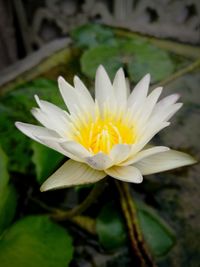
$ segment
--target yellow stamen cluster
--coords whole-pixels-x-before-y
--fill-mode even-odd
[[[91,116],[90,119],[85,119],[83,124],[83,115],[81,122],[76,124],[76,130],[73,139],[82,145],[90,151],[95,154],[99,152],[103,152],[108,154],[114,145],[119,144],[133,144],[135,140],[135,131],[133,125],[130,125],[126,119],[121,115],[114,115],[110,112],[108,112],[108,109],[104,109],[103,115],[101,115],[97,111],[93,119]]]

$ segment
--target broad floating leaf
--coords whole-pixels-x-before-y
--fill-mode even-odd
[[[101,64],[105,67],[108,72],[110,77],[113,78],[114,74],[118,68],[123,66],[127,70],[131,80],[136,82],[143,77],[145,73],[151,73],[153,82],[157,82],[169,76],[174,70],[174,64],[170,58],[169,53],[143,40],[123,40],[125,41],[118,40],[117,44],[112,46],[110,45],[100,45],[89,49],[84,52],[81,59],[81,64],[82,70],[88,77],[94,78],[95,71],[97,67]]]
[[[175,235],[174,234],[171,228],[165,223],[163,219],[158,216],[154,210],[143,204],[141,206],[141,203],[138,207],[138,215],[144,237],[150,248],[155,256],[160,257],[166,255],[174,245],[176,241]]]
[[[144,205],[138,205],[138,217],[141,225],[141,229],[144,235],[144,237],[152,252],[156,257],[165,256],[173,246],[175,242],[175,238],[174,234],[167,224],[153,211],[148,206]],[[120,247],[124,245],[127,239],[127,229],[125,228],[125,224],[122,218],[120,213],[118,211],[116,206],[112,204],[109,204],[103,208],[99,215],[97,219],[97,231],[101,244],[106,248],[104,249],[113,250]]]
[[[50,221],[47,217],[41,216],[30,216],[21,220],[16,223],[7,231],[3,235],[0,240],[0,259],[1,267],[9,267],[13,266],[22,267],[67,267],[72,259],[73,251],[72,241],[71,238],[66,230],[58,225]]]
[[[116,249],[125,245],[127,239],[126,228],[124,223],[122,217],[120,217],[120,213],[112,203],[109,204],[103,207],[100,213],[97,218],[97,226],[96,224],[97,229],[97,233],[100,241],[104,248],[108,250],[112,250]]]

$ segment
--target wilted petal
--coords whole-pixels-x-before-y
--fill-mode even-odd
[[[83,184],[94,183],[100,180],[106,176],[105,172],[101,171],[98,171],[91,168],[87,165],[83,163],[72,161],[74,160],[69,160],[63,164],[60,168],[45,181],[41,187],[41,191],[45,191],[53,189],[63,188],[71,186],[79,185]]]
[[[140,170],[143,175],[146,175],[160,172],[165,171],[184,166],[193,164],[197,161],[194,158],[189,155],[185,153],[173,150],[169,150],[169,151],[159,153],[145,158],[135,163],[134,166]]]
[[[136,168],[132,166],[114,166],[104,171],[108,174],[108,175],[122,181],[134,183],[141,183],[143,179],[141,172]]]

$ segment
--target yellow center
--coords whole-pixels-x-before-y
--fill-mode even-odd
[[[108,154],[114,145],[119,144],[133,144],[135,140],[135,131],[133,125],[130,125],[127,119],[120,115],[117,116],[107,112],[106,114],[104,111],[104,115],[95,114],[95,120],[90,117],[89,121],[88,119],[83,122],[76,123],[73,139],[82,145],[90,151],[95,154],[99,152],[103,152]]]

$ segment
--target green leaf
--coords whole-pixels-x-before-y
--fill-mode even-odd
[[[174,70],[174,64],[172,60],[167,52],[156,47],[146,41],[142,40],[118,40],[117,45],[112,46],[108,45],[101,45],[93,47],[88,50],[84,52],[81,58],[81,67],[83,72],[89,77],[94,78],[95,73],[97,68],[101,63],[105,67],[108,72],[110,77],[113,78],[115,73],[119,67],[124,67],[127,71],[131,80],[136,82],[143,77],[146,73],[150,73],[152,76],[152,82],[157,82],[165,78],[171,74]]]
[[[83,25],[71,31],[71,36],[73,39],[76,45],[83,47],[92,47],[96,46],[100,44],[110,44],[110,45],[115,43],[114,35],[113,31],[109,28],[108,27],[97,24],[85,24],[87,25]]]
[[[35,165],[36,169],[36,174],[37,180],[40,184],[44,182],[57,168],[60,164],[64,157],[63,155],[45,146],[35,142],[32,142],[32,144],[33,154],[32,159]]]
[[[145,73],[150,73],[152,77],[152,82],[158,82],[172,74],[174,70],[174,62],[173,64],[171,57],[170,59],[169,53],[154,46],[145,41],[141,42],[135,42],[131,41],[133,42],[127,42],[125,43],[123,48],[126,53],[130,55],[132,55],[129,60],[128,63],[128,72],[132,80],[137,81],[143,77]]]
[[[71,238],[66,230],[55,223],[51,222],[47,217],[41,216],[30,216],[21,220],[16,223],[8,230],[3,235],[0,240],[0,261],[2,267],[9,267],[13,266],[22,267],[67,267],[72,259],[73,251],[72,242]]]
[[[144,204],[138,206],[138,218],[140,222],[142,231],[144,235],[144,237],[152,252],[156,257],[160,257],[166,255],[175,243],[175,237],[173,231],[169,227],[154,211]],[[127,230],[121,215],[117,209],[117,206],[110,203],[103,208],[99,215],[97,219],[97,231],[100,241],[104,248],[109,250],[113,250],[122,246],[125,244],[127,237]]]
[[[100,213],[97,218],[96,230],[101,244],[102,244],[105,249],[110,250],[114,250],[118,248],[123,246],[126,242],[127,238],[126,233],[126,228],[120,215],[120,212],[116,209],[118,208],[112,204],[114,203],[111,203],[103,207]]]
[[[119,68],[123,66],[123,62],[121,58],[120,52],[118,46],[114,47],[105,45],[100,45],[98,46],[90,49],[84,52],[81,58],[81,66],[83,73],[90,77],[90,78],[94,78],[95,76],[96,71],[97,67],[101,64],[105,67],[111,79],[113,79],[116,72]]]
[[[7,161],[8,163],[7,157],[3,151],[1,147],[0,148],[0,235],[4,230],[11,222],[12,221],[15,214],[16,207],[17,201],[17,195],[15,189],[12,185],[9,184],[9,175],[7,169]]]
[[[175,235],[174,234],[172,230],[164,221],[164,220],[159,217],[154,210],[147,206],[143,204],[142,205],[140,204],[138,208],[138,215],[141,226],[144,236],[145,239],[153,253],[156,257],[160,257],[166,255],[174,245],[176,241]]]
[[[0,98],[0,124],[5,126],[0,128],[0,143],[7,154],[9,158],[9,170],[17,172],[25,173],[26,171],[30,172],[31,154],[30,143],[30,139],[21,133],[14,125],[15,121],[20,121],[37,124],[36,120],[33,117],[30,112],[31,108],[37,106],[34,97],[35,93],[42,99],[49,101],[61,107],[64,107],[64,103],[61,97],[56,83],[52,81],[43,79],[39,79],[32,82],[26,84],[8,93],[4,96]]]

